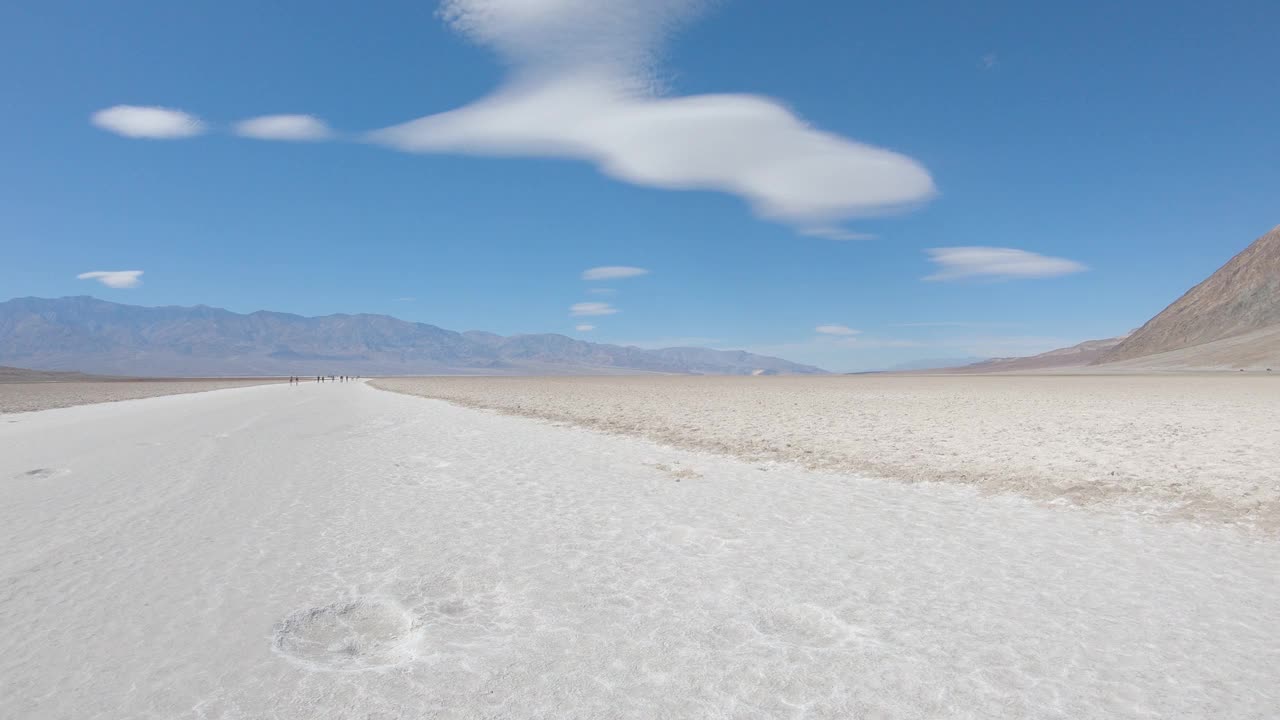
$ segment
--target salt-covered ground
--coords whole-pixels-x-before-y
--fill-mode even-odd
[[[1042,500],[1135,508],[1160,516],[1241,524],[1280,534],[1280,375],[1220,374],[1216,375],[1084,376],[877,376],[769,377],[390,378],[373,381],[377,387],[525,416],[538,417],[753,460],[780,460],[819,470],[890,478],[969,484],[991,493],[1013,493]]]
[[[0,417],[0,717],[9,718],[890,718],[1275,718],[1280,710],[1280,541],[1212,523],[1154,522],[1128,513],[1049,506],[954,484],[900,484],[684,451],[640,440],[492,414],[350,384],[252,387]]]

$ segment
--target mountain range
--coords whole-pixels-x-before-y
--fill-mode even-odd
[[[556,334],[502,336],[485,332],[455,332],[427,324],[403,321],[389,316],[365,314],[312,317],[265,311],[241,314],[214,307],[140,307],[83,296],[49,299],[29,297],[0,302],[0,364],[39,369],[142,376],[501,374],[587,374],[641,372],[701,374],[822,374],[823,369],[745,352],[689,347],[654,349],[592,343]]]

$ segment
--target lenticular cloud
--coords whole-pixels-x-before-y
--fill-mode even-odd
[[[651,71],[664,36],[696,15],[704,3],[690,0],[445,0],[439,13],[454,29],[495,50],[511,68],[504,86],[473,104],[371,133],[371,140],[406,151],[579,158],[597,165],[605,174],[633,184],[670,189],[724,191],[744,197],[760,215],[806,229],[911,206],[929,199],[936,192],[928,170],[909,157],[812,128],[776,100],[742,93],[667,97],[655,87]]]

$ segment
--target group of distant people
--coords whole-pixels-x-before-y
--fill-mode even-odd
[[[358,380],[361,376],[332,375],[326,376],[315,376],[314,381],[318,383],[327,382],[345,382]],[[299,376],[291,376],[289,381],[291,385],[299,385],[304,380]]]

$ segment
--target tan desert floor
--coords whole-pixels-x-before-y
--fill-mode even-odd
[[[1105,502],[1159,516],[1240,523],[1269,531],[1280,529],[1280,376],[1194,376],[993,376],[971,377],[863,376],[808,378],[619,377],[573,378],[398,378],[373,381],[380,388],[652,439],[684,448],[707,450],[755,461],[785,461],[815,469],[915,481],[968,483],[992,492],[1011,492],[1042,500],[1088,504]]]
[[[83,405],[216,390],[282,382],[277,379],[195,379],[191,380],[141,380],[70,382],[0,383],[0,414],[26,412]]]

